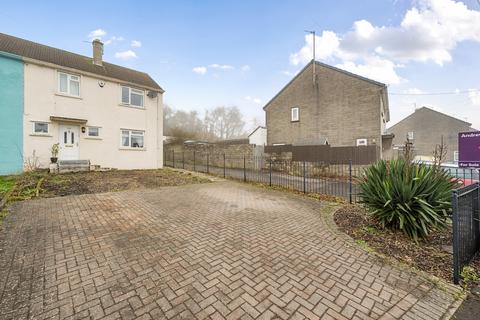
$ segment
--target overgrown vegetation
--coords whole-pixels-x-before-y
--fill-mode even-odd
[[[15,178],[11,176],[0,176],[0,202],[6,194],[9,193],[14,186],[15,184]]]
[[[431,231],[445,228],[451,213],[451,191],[455,186],[457,182],[445,172],[437,167],[414,163],[401,159],[389,161],[380,161],[367,168],[359,178],[360,188],[360,194],[362,201],[368,208],[372,217],[383,226],[400,230],[416,241],[420,238],[425,238]]]
[[[369,214],[367,210],[361,206],[355,205],[346,205],[335,212],[334,218],[339,229],[346,233],[354,239],[356,243],[368,251],[372,250],[388,258],[393,258],[417,269],[424,271],[441,278],[448,282],[453,282],[452,230],[450,224],[443,230],[432,231],[427,238],[421,239],[417,242],[412,241],[407,235],[399,230],[394,230],[385,228]],[[480,272],[480,256],[476,256],[471,262],[462,275],[466,277],[469,287]]]
[[[167,168],[156,170],[116,170],[104,172],[85,172],[58,174],[49,174],[47,170],[37,170],[13,176],[0,177],[0,204],[4,197],[8,195],[8,199],[4,199],[3,202],[11,203],[17,201],[27,200],[38,197],[51,197],[120,191],[181,185],[210,182],[207,179],[191,173]],[[0,222],[6,216],[7,212],[0,207]]]

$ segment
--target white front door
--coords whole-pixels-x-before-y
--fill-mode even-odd
[[[60,129],[59,134],[59,147],[60,145],[59,158],[61,160],[79,160],[79,127],[74,125],[60,125],[59,128]]]

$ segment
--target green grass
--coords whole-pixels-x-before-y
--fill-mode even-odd
[[[16,181],[16,177],[14,176],[0,176],[0,199],[11,190],[14,186]]]

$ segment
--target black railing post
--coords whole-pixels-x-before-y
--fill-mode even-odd
[[[272,161],[273,160],[269,159],[269,186],[272,186]]]
[[[186,152],[182,151],[182,168],[185,169],[185,156],[184,158],[185,153]]]
[[[453,279],[455,285],[459,283],[460,274],[459,247],[459,230],[458,226],[459,220],[458,222],[459,217],[458,212],[458,191],[453,189],[452,194],[452,213],[453,235]]]
[[[196,153],[197,152],[193,151],[193,171],[196,171]]]
[[[209,155],[207,152],[207,173],[209,173]]]
[[[306,191],[306,163],[307,162],[303,161],[303,192],[305,195]]]
[[[173,149],[172,151],[172,156],[173,168],[175,168],[175,153]]]
[[[349,203],[351,204],[353,202],[352,195],[352,191],[353,187],[352,182],[352,161],[350,158],[349,163]]]
[[[245,182],[247,181],[246,176],[246,159],[244,154],[243,159],[243,167],[244,171],[243,169],[244,173],[243,171],[244,175],[244,182]]]
[[[226,157],[224,152],[223,157],[223,177],[226,178]]]

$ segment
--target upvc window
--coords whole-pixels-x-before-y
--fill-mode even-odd
[[[122,129],[121,132],[121,145],[122,147],[131,148],[144,148],[144,131],[134,130],[128,130]]]
[[[79,97],[80,95],[80,76],[59,72],[58,74],[59,84],[58,91],[63,94]]]
[[[121,89],[121,98],[122,104],[124,104],[139,107],[143,107],[144,105],[144,91],[124,86],[122,86]]]
[[[368,142],[366,138],[360,138],[362,139],[357,139],[356,142],[356,146],[367,146]]]
[[[412,131],[410,132],[408,132],[407,136],[408,140],[413,140],[414,138],[414,132]]]
[[[99,137],[100,135],[100,128],[98,127],[88,127],[87,130],[87,136],[90,137]]]
[[[453,155],[454,157],[454,162],[458,162],[459,160],[459,151],[454,151]]]
[[[291,120],[292,122],[296,121],[299,121],[299,109],[298,107],[295,107],[291,108]]]
[[[45,135],[49,134],[49,123],[45,122],[33,122],[33,133],[36,134],[41,135]]]

